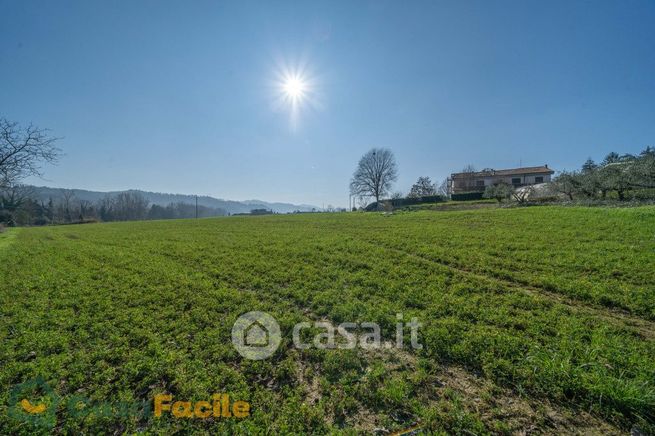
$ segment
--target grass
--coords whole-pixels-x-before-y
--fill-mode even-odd
[[[56,410],[54,431],[62,433],[194,431],[200,433],[350,433],[405,429],[416,423],[430,432],[513,433],[533,425],[542,432],[576,431],[618,433],[636,427],[653,432],[655,395],[655,207],[622,209],[548,207],[383,214],[320,214],[101,224],[23,229],[0,236],[0,388],[0,434],[27,434],[49,430],[12,418],[12,387],[41,375],[62,400]],[[291,329],[299,321],[320,320],[380,323],[384,337],[393,337],[397,313],[419,318],[421,350],[297,350],[291,345]],[[92,403],[152,401],[154,395],[166,392],[185,400],[207,399],[213,392],[226,392],[253,405],[249,418],[197,420],[153,417],[151,413],[125,417],[88,408],[73,414],[63,403],[80,395]],[[280,322],[283,344],[271,358],[260,361],[243,360],[230,344],[231,327],[238,315],[253,310],[267,311]]]
[[[2,228],[1,230],[0,228],[0,250],[7,250],[9,246],[14,239],[17,233],[17,229],[6,229]]]

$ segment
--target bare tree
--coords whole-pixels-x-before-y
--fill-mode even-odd
[[[365,154],[360,160],[357,167],[350,184],[350,188],[351,194],[359,196],[373,196],[378,203],[380,198],[388,193],[391,188],[392,184],[397,178],[397,166],[392,152],[387,149],[380,149],[374,148]]]
[[[463,179],[463,184],[468,191],[474,189],[474,184],[476,169],[472,164],[468,164],[463,168],[461,172],[461,176]]]
[[[74,205],[75,198],[75,194],[73,190],[63,189],[61,190],[62,196],[61,206],[62,210],[62,217],[65,222],[69,223],[73,221],[72,209]]]
[[[81,221],[85,219],[90,217],[93,212],[93,205],[90,201],[86,200],[78,200],[78,204],[79,220]]]
[[[447,197],[449,196],[448,177],[441,182],[437,189],[437,194],[443,196],[443,197]]]
[[[366,196],[357,196],[356,199],[356,203],[360,209],[364,209],[368,204],[369,202],[369,198]]]
[[[16,225],[16,215],[20,208],[30,199],[33,194],[32,188],[22,185],[13,185],[11,186],[0,189],[0,221],[10,226]]]
[[[55,145],[57,139],[48,135],[48,130],[39,128],[32,125],[21,127],[18,123],[9,121],[4,118],[0,118],[0,187],[7,187],[16,185],[25,177],[33,175],[40,176],[41,172],[40,167],[43,162],[50,163],[55,163],[60,155],[60,151]]]
[[[432,182],[429,177],[425,176],[426,177],[419,177],[416,183],[412,186],[410,191],[407,197],[413,198],[437,195],[436,186]]]
[[[148,201],[139,192],[131,192],[121,192],[112,199],[112,212],[115,220],[119,221],[136,220],[141,220],[146,218],[148,209]]]

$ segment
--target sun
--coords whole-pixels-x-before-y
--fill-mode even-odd
[[[290,64],[287,62],[278,61],[271,81],[270,82],[272,93],[272,109],[277,112],[288,112],[291,129],[295,131],[299,126],[301,114],[308,110],[315,111],[321,107],[318,77],[315,74],[308,66],[306,62],[300,62],[295,65]]]
[[[295,101],[301,100],[306,90],[306,85],[304,81],[301,77],[291,76],[286,78],[283,84],[283,90],[286,95],[290,100]]]

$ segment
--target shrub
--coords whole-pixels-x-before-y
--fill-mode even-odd
[[[562,199],[556,196],[544,196],[542,197],[538,197],[532,198],[531,197],[530,202],[535,203],[540,203],[538,204],[545,203],[553,203],[558,202]]]
[[[451,196],[451,200],[456,201],[468,201],[479,200],[483,199],[483,192],[469,192],[467,193],[452,194]]]
[[[380,200],[381,207],[379,208],[376,202],[370,204],[364,209],[367,211],[372,211],[381,210],[382,206],[386,203],[390,203],[394,208],[413,205],[427,203],[437,203],[447,201],[444,197],[440,195],[434,195],[430,196],[401,198],[394,198],[390,200]]]
[[[495,199],[499,202],[502,202],[502,200],[509,199],[514,191],[513,187],[505,183],[498,183],[498,184],[487,186],[483,195],[484,198]]]

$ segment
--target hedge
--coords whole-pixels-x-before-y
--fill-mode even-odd
[[[383,200],[379,203],[383,203],[391,202],[392,206],[395,208],[412,205],[426,203],[436,203],[446,201],[445,197],[438,195],[433,196],[415,197],[399,198],[397,199]],[[373,211],[378,209],[378,203],[375,202],[368,205],[365,209],[367,211]]]
[[[451,194],[451,200],[456,201],[468,201],[479,200],[483,199],[483,192],[466,192],[468,193]]]

